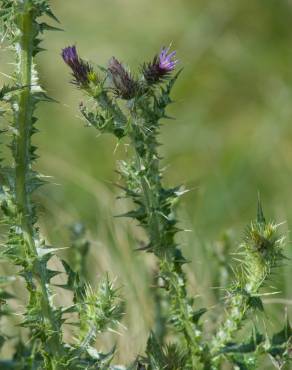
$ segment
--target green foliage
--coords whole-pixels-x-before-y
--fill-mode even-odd
[[[271,336],[255,327],[249,339],[238,339],[240,331],[253,315],[259,315],[263,312],[262,289],[272,277],[272,273],[283,261],[284,238],[278,235],[278,225],[266,221],[259,201],[257,219],[251,223],[237,255],[239,262],[234,269],[234,282],[227,290],[224,308],[225,314],[215,332],[206,332],[203,319],[208,310],[201,307],[188,291],[184,265],[188,263],[175,237],[181,230],[178,226],[175,209],[180,197],[186,192],[182,187],[168,187],[164,185],[158,139],[162,120],[170,119],[165,111],[172,102],[170,95],[180,72],[170,75],[175,66],[168,55],[160,66],[158,55],[149,63],[144,63],[140,75],[136,77],[115,58],[111,59],[108,68],[99,67],[98,72],[88,63],[71,52],[65,62],[71,67],[77,87],[85,92],[88,102],[80,104],[80,112],[86,123],[102,133],[111,133],[119,142],[123,140],[129,148],[125,159],[118,163],[118,172],[122,180],[122,197],[132,200],[133,209],[120,216],[134,219],[144,230],[147,239],[143,240],[141,249],[156,257],[157,267],[154,278],[156,295],[157,322],[161,327],[150,333],[144,355],[139,357],[127,370],[211,370],[220,369],[227,362],[236,369],[256,369],[262,355],[268,355],[277,369],[281,369],[290,362],[292,329],[287,318],[283,329]],[[0,366],[9,369],[80,369],[119,370],[127,367],[112,364],[115,353],[115,346],[103,354],[95,348],[96,341],[101,333],[114,331],[123,317],[124,303],[119,293],[107,276],[93,288],[87,280],[86,261],[89,246],[82,224],[76,224],[71,231],[71,264],[61,259],[64,271],[49,267],[58,249],[47,244],[41,233],[37,208],[33,196],[36,190],[45,183],[45,179],[33,168],[38,157],[32,138],[37,131],[35,112],[38,103],[52,101],[40,87],[34,58],[42,49],[41,45],[43,31],[60,29],[43,22],[43,16],[58,22],[47,0],[0,0],[0,24],[2,37],[15,52],[16,70],[12,78],[14,85],[4,85],[0,90],[1,115],[6,124],[1,133],[6,135],[14,163],[9,166],[2,163],[0,196],[3,228],[7,239],[1,250],[1,257],[14,266],[15,276],[25,284],[27,295],[26,305],[22,313],[20,326],[26,329],[28,341],[18,339],[12,359],[0,361]],[[9,300],[15,297],[6,290],[15,277],[3,277],[0,284],[6,287],[0,290],[0,317],[10,315]],[[56,304],[55,300],[59,287],[72,293],[71,305]],[[64,340],[65,325],[73,327],[74,338]],[[0,347],[12,339],[1,330]],[[56,283],[55,279],[65,275],[66,283]]]
[[[69,307],[59,307],[55,305],[52,279],[62,273],[48,268],[48,262],[54,257],[57,249],[47,245],[41,234],[37,225],[38,217],[32,197],[34,191],[45,183],[44,178],[33,169],[33,165],[37,158],[36,147],[31,143],[32,136],[38,131],[36,126],[37,119],[34,114],[37,103],[44,101],[51,101],[39,85],[37,73],[34,62],[35,55],[43,50],[40,46],[42,33],[46,30],[54,30],[58,29],[38,20],[42,16],[47,16],[56,21],[47,0],[8,1],[4,0],[1,4],[1,34],[15,50],[16,68],[13,78],[15,86],[4,86],[0,91],[0,98],[4,105],[2,113],[9,122],[9,126],[2,132],[7,132],[14,163],[11,167],[1,166],[1,198],[2,222],[7,230],[7,240],[1,251],[1,257],[20,267],[15,272],[24,280],[28,294],[28,300],[22,316],[21,327],[28,328],[29,342],[26,346],[20,341],[15,350],[15,355],[11,361],[3,362],[4,367],[18,369],[71,369],[96,367],[107,368],[113,356],[114,350],[109,354],[98,354],[90,347],[95,341],[97,334],[107,330],[107,326],[116,324],[121,312],[121,307],[117,293],[107,278],[101,282],[96,292],[91,289],[90,285],[79,278],[78,273],[83,271],[74,272],[67,263],[63,262],[68,281],[62,287],[74,291],[73,304]],[[78,316],[77,324],[80,328],[80,338],[73,343],[65,343],[63,337],[63,326],[68,320],[67,315],[75,312]],[[3,302],[13,297],[4,291],[1,293]],[[80,236],[75,234],[74,244]],[[76,268],[80,270],[79,264]]]
[[[81,328],[80,333],[81,343],[92,342],[89,333],[93,332],[94,334],[104,332],[109,327],[115,327],[121,318],[123,311],[123,305],[120,299],[117,291],[106,276],[99,284],[95,293],[89,284],[85,288],[84,296],[83,296],[78,305],[78,311],[80,319],[80,326]]]
[[[278,266],[283,259],[283,253],[284,239],[277,235],[278,225],[265,221],[260,202],[259,203],[257,220],[252,222],[246,232],[246,236],[244,241],[240,248],[239,255],[242,259],[235,274],[235,280],[231,289],[227,291],[227,297],[226,301],[227,309],[226,318],[216,334],[212,343],[212,351],[215,363],[220,362],[220,355],[228,353],[230,348],[230,344],[238,330],[242,327],[250,312],[255,313],[265,310],[261,298],[260,290],[271,276],[272,269]],[[256,351],[258,342],[261,343],[264,338],[256,333],[248,344],[234,345],[238,352],[242,353]]]
[[[145,369],[150,370],[158,370],[162,369],[175,370],[183,369],[188,367],[188,358],[186,353],[180,348],[174,344],[167,345],[162,348],[152,332],[147,342],[146,353],[147,357],[140,360],[140,366],[144,366]]]
[[[129,82],[132,77],[126,73],[126,69],[115,59],[116,63],[114,71],[111,60],[109,70],[101,69],[105,75],[97,80],[91,85],[87,85],[83,88],[89,97],[89,104],[82,103],[80,110],[87,123],[102,132],[112,133],[119,140],[124,139],[131,148],[127,160],[119,161],[118,172],[125,183],[119,187],[124,191],[122,197],[131,199],[135,208],[119,216],[131,218],[137,221],[139,226],[145,229],[149,241],[143,241],[140,249],[154,254],[158,258],[157,288],[165,293],[156,295],[156,302],[167,300],[167,310],[164,312],[170,331],[176,333],[176,341],[183,351],[183,356],[176,355],[180,362],[177,368],[186,369],[219,369],[224,359],[243,369],[255,368],[264,337],[258,333],[246,344],[233,342],[236,335],[243,326],[251,312],[257,313],[264,310],[260,290],[271,275],[273,269],[278,266],[283,259],[284,238],[277,235],[278,225],[266,221],[259,201],[257,219],[250,224],[246,231],[246,236],[239,250],[237,259],[242,261],[235,268],[234,282],[228,291],[225,302],[226,315],[210,343],[205,340],[202,325],[200,321],[201,317],[207,310],[203,308],[195,310],[193,298],[188,295],[186,277],[182,266],[187,263],[175,238],[178,231],[175,209],[178,200],[185,190],[180,187],[165,188],[162,182],[162,172],[160,168],[160,161],[158,136],[160,131],[160,119],[167,118],[166,109],[172,101],[170,94],[180,72],[165,80],[158,79],[156,83],[150,82],[148,86],[142,76],[135,81]],[[140,366],[146,369],[170,369],[163,343],[165,333],[159,336],[161,343],[151,333],[146,350],[146,358]],[[287,359],[282,351],[280,356],[284,364]],[[132,85],[139,86],[133,96]],[[122,112],[122,119],[112,112]],[[284,342],[289,346],[290,336]],[[117,74],[116,79],[111,78],[113,73]],[[129,85],[129,94],[125,92]],[[115,81],[120,76],[119,84]],[[121,88],[122,94],[116,91]],[[115,85],[111,90],[111,84]]]

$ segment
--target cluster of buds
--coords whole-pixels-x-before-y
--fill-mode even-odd
[[[125,100],[129,100],[144,93],[148,89],[146,88],[159,83],[166,79],[175,68],[178,62],[175,58],[176,52],[170,52],[170,48],[162,48],[160,54],[156,55],[152,62],[143,64],[142,69],[143,81],[140,81],[134,78],[130,72],[114,57],[111,58],[108,65],[108,74],[112,81],[114,93],[120,98]],[[75,46],[70,46],[62,49],[62,57],[66,64],[71,68],[74,78],[74,83],[81,87],[87,87],[90,82],[94,80],[97,81],[96,76],[91,65],[79,57]]]

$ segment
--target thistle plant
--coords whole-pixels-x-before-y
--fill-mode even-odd
[[[177,63],[174,52],[169,54],[169,50],[164,48],[151,62],[142,66],[142,76],[140,80],[136,80],[114,56],[110,61],[107,71],[107,78],[103,78],[94,73],[92,67],[88,67],[87,80],[82,73],[86,64],[77,54],[74,46],[63,50],[62,55],[64,60],[72,70],[74,82],[95,100],[99,107],[98,111],[89,111],[85,106],[81,105],[80,110],[85,119],[92,125],[104,132],[111,132],[118,138],[128,136],[133,150],[133,158],[129,162],[121,161],[119,165],[119,171],[126,184],[124,190],[125,196],[133,199],[138,208],[123,215],[136,219],[146,231],[149,239],[148,244],[142,248],[157,255],[159,266],[159,275],[164,289],[169,297],[169,321],[175,329],[185,339],[191,361],[195,363],[203,354],[204,348],[200,343],[200,326],[196,323],[198,314],[192,307],[193,300],[187,296],[186,279],[182,267],[186,261],[175,241],[174,236],[179,230],[172,206],[185,191],[179,187],[167,189],[163,187],[161,179],[162,175],[159,166],[159,155],[157,151],[158,144],[157,137],[160,126],[160,119],[166,117],[165,108],[171,101],[169,95],[178,74],[169,78]],[[123,107],[118,104],[119,99],[126,103]],[[160,86],[160,82],[166,82],[165,86]],[[74,54],[74,61],[70,59]],[[127,109],[127,116],[123,111]]]
[[[102,332],[111,331],[119,325],[124,311],[124,303],[119,290],[107,275],[90,285],[85,263],[90,249],[82,222],[72,226],[68,261],[58,258],[58,248],[51,246],[45,239],[38,221],[38,207],[34,199],[34,191],[46,183],[46,178],[35,171],[35,163],[38,157],[33,135],[38,132],[35,110],[38,104],[53,101],[40,85],[35,56],[42,51],[41,43],[44,31],[59,30],[58,21],[51,8],[49,0],[0,0],[0,27],[2,44],[14,53],[15,69],[11,77],[11,83],[0,88],[0,102],[1,134],[11,152],[0,161],[0,197],[2,234],[1,259],[8,262],[14,275],[0,277],[0,316],[19,315],[20,338],[14,338],[0,326],[0,347],[7,342],[15,348],[12,357],[0,360],[0,369],[63,370],[67,369],[130,370],[217,370],[228,364],[235,369],[258,369],[262,356],[269,356],[276,369],[288,368],[291,355],[291,328],[287,317],[282,330],[270,336],[253,318],[263,317],[264,305],[262,299],[267,283],[284,260],[285,238],[279,234],[279,225],[266,221],[259,200],[257,217],[247,228],[245,237],[238,250],[232,285],[225,287],[224,311],[213,332],[207,332],[204,318],[213,311],[200,306],[189,293],[184,265],[188,262],[184,257],[176,235],[180,230],[175,212],[179,198],[187,191],[182,187],[165,187],[159,151],[159,136],[161,124],[168,119],[167,108],[172,101],[170,95],[180,73],[176,52],[164,47],[150,62],[142,63],[138,72],[134,73],[115,57],[110,59],[107,67],[96,67],[79,56],[76,46],[65,47],[60,54],[72,73],[72,83],[86,96],[86,103],[80,103],[79,110],[84,121],[102,133],[111,133],[120,142],[127,144],[126,160],[118,161],[119,187],[123,197],[130,200],[133,208],[121,216],[134,219],[145,232],[145,239],[137,241],[137,250],[150,253],[156,258],[157,264],[152,282],[154,293],[156,319],[143,353],[133,353],[134,363],[115,366],[115,345],[104,354],[96,348],[96,340]],[[10,282],[17,282],[18,288],[25,291],[25,302],[20,313],[10,304],[10,298],[18,298],[9,291]],[[71,291],[72,302],[68,305],[56,304],[60,288]],[[54,270],[51,266],[52,257],[59,260],[63,268]],[[70,324],[73,334],[66,342],[64,334]],[[53,26],[45,22],[53,22]]]
[[[214,333],[204,333],[202,317],[208,309],[195,306],[195,299],[189,295],[187,288],[187,279],[183,267],[186,261],[176,239],[176,234],[180,231],[175,214],[175,206],[186,190],[180,186],[167,189],[163,183],[163,173],[160,163],[161,158],[158,151],[159,143],[158,138],[162,120],[168,119],[166,108],[172,101],[170,94],[181,70],[176,72],[178,62],[175,52],[170,52],[170,48],[163,48],[150,62],[141,64],[139,73],[134,74],[115,57],[111,58],[107,67],[94,67],[79,56],[75,45],[63,49],[62,56],[65,63],[70,67],[73,77],[72,82],[86,95],[87,103],[80,103],[80,112],[87,125],[95,128],[102,133],[109,133],[127,144],[127,160],[118,161],[118,172],[123,182],[118,185],[123,193],[123,197],[131,199],[134,208],[121,216],[132,218],[145,230],[148,240],[140,242],[139,250],[154,254],[157,259],[157,294],[154,298],[167,301],[167,309],[164,313],[168,326],[168,334],[172,334],[169,344],[164,342],[165,334],[150,334],[144,357],[139,358],[136,369],[219,369],[226,361],[241,369],[256,369],[261,355],[268,354],[277,368],[281,368],[287,364],[291,350],[291,330],[288,320],[283,330],[270,338],[267,333],[261,334],[255,325],[249,342],[238,341],[238,333],[252,313],[256,314],[262,311],[261,289],[283,259],[284,238],[278,235],[278,225],[265,221],[260,202],[258,206],[258,215],[247,230],[245,239],[239,250],[240,261],[234,269],[234,283],[230,288],[226,287],[225,311],[227,317],[222,319]]]
[[[47,30],[57,30],[57,28],[42,21],[44,16],[58,23],[47,0],[0,0],[1,38],[7,42],[7,48],[14,51],[15,59],[15,71],[11,78],[13,84],[0,89],[3,123],[9,122],[1,129],[1,133],[7,135],[14,164],[10,166],[1,164],[1,197],[2,223],[6,229],[6,239],[1,248],[1,256],[15,266],[15,274],[24,281],[28,297],[26,306],[21,315],[22,319],[20,325],[28,330],[28,339],[25,344],[19,340],[13,359],[0,362],[2,369],[68,369],[93,368],[108,369],[113,355],[113,350],[108,354],[101,354],[92,347],[97,334],[116,324],[122,313],[122,306],[120,297],[108,278],[101,281],[97,288],[91,288],[90,284],[80,279],[78,273],[72,270],[68,263],[62,261],[68,282],[57,286],[74,291],[73,303],[68,307],[56,306],[54,302],[54,291],[52,279],[63,271],[54,271],[48,267],[48,263],[57,250],[46,243],[39,230],[37,208],[33,200],[33,192],[45,183],[45,179],[33,169],[37,157],[36,148],[32,142],[32,137],[38,130],[36,126],[35,108],[40,102],[51,101],[39,84],[39,80],[34,58],[42,50],[40,46],[42,34]],[[73,312],[76,319],[71,323],[79,328],[75,339],[70,343],[65,343],[63,339],[64,324],[69,323]],[[8,293],[2,292],[2,300],[10,298]],[[1,343],[9,336],[3,333]]]

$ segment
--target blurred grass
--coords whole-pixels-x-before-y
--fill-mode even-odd
[[[123,202],[114,200],[118,191],[109,183],[116,181],[115,162],[124,151],[123,144],[115,152],[116,142],[108,136],[98,137],[94,129],[84,128],[76,110],[81,96],[68,82],[70,78],[68,70],[60,58],[61,47],[77,42],[81,55],[95,63],[105,64],[113,54],[137,70],[142,61],[151,59],[161,46],[172,42],[184,69],[173,95],[176,100],[169,112],[177,120],[165,122],[161,137],[167,184],[183,183],[193,190],[185,196],[180,206],[181,224],[193,232],[180,235],[185,253],[192,261],[188,268],[192,291],[204,295],[203,303],[209,307],[213,306],[219,293],[211,287],[220,281],[220,268],[215,251],[224,232],[230,231],[233,251],[240,241],[246,224],[255,216],[257,192],[260,191],[266,216],[279,222],[288,221],[282,228],[288,235],[292,219],[292,199],[291,195],[292,173],[292,27],[292,2],[288,0],[227,1],[155,0],[73,0],[51,2],[65,32],[46,34],[45,47],[49,50],[38,57],[43,84],[51,96],[58,100],[59,104],[42,105],[38,111],[40,133],[35,138],[41,157],[37,167],[41,172],[52,176],[54,185],[43,187],[37,195],[41,206],[41,225],[50,242],[62,247],[68,245],[67,227],[70,223],[81,220],[87,226],[92,245],[88,266],[93,281],[104,271],[108,271],[122,286],[128,302],[128,313],[125,322],[128,327],[119,340],[121,361],[132,359],[138,351],[142,351],[152,319],[151,289],[149,283],[154,265],[150,257],[132,252],[142,232],[126,220],[112,219],[113,215],[128,207]],[[270,284],[281,290],[279,297],[292,298],[291,265],[289,261]],[[268,318],[274,318],[277,326],[284,319],[284,304],[268,304]],[[6,53],[1,51],[1,71],[11,71]],[[211,328],[215,315],[211,314],[208,324]],[[286,255],[292,256],[289,243]],[[263,370],[271,365],[265,364]]]

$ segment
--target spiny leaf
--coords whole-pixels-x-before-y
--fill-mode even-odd
[[[202,316],[208,311],[206,308],[202,308],[198,310],[193,313],[193,319],[194,323],[196,323],[197,324]]]
[[[63,29],[60,29],[62,28],[52,26],[44,22],[43,22],[39,24],[40,31],[43,32],[47,30],[50,31],[63,31]]]
[[[265,339],[263,335],[257,332],[259,331],[255,330],[254,330],[248,342],[237,344],[239,343],[228,343],[219,351],[222,353],[247,353],[254,352],[259,344],[261,344]]]
[[[292,338],[292,329],[289,320],[288,316],[287,315],[286,322],[283,329],[277,333],[273,335],[271,342],[272,345],[281,345],[285,343],[288,343]]]
[[[5,95],[9,94],[9,93],[23,89],[24,87],[15,86],[3,85],[3,86],[0,90],[0,101],[4,99]]]

